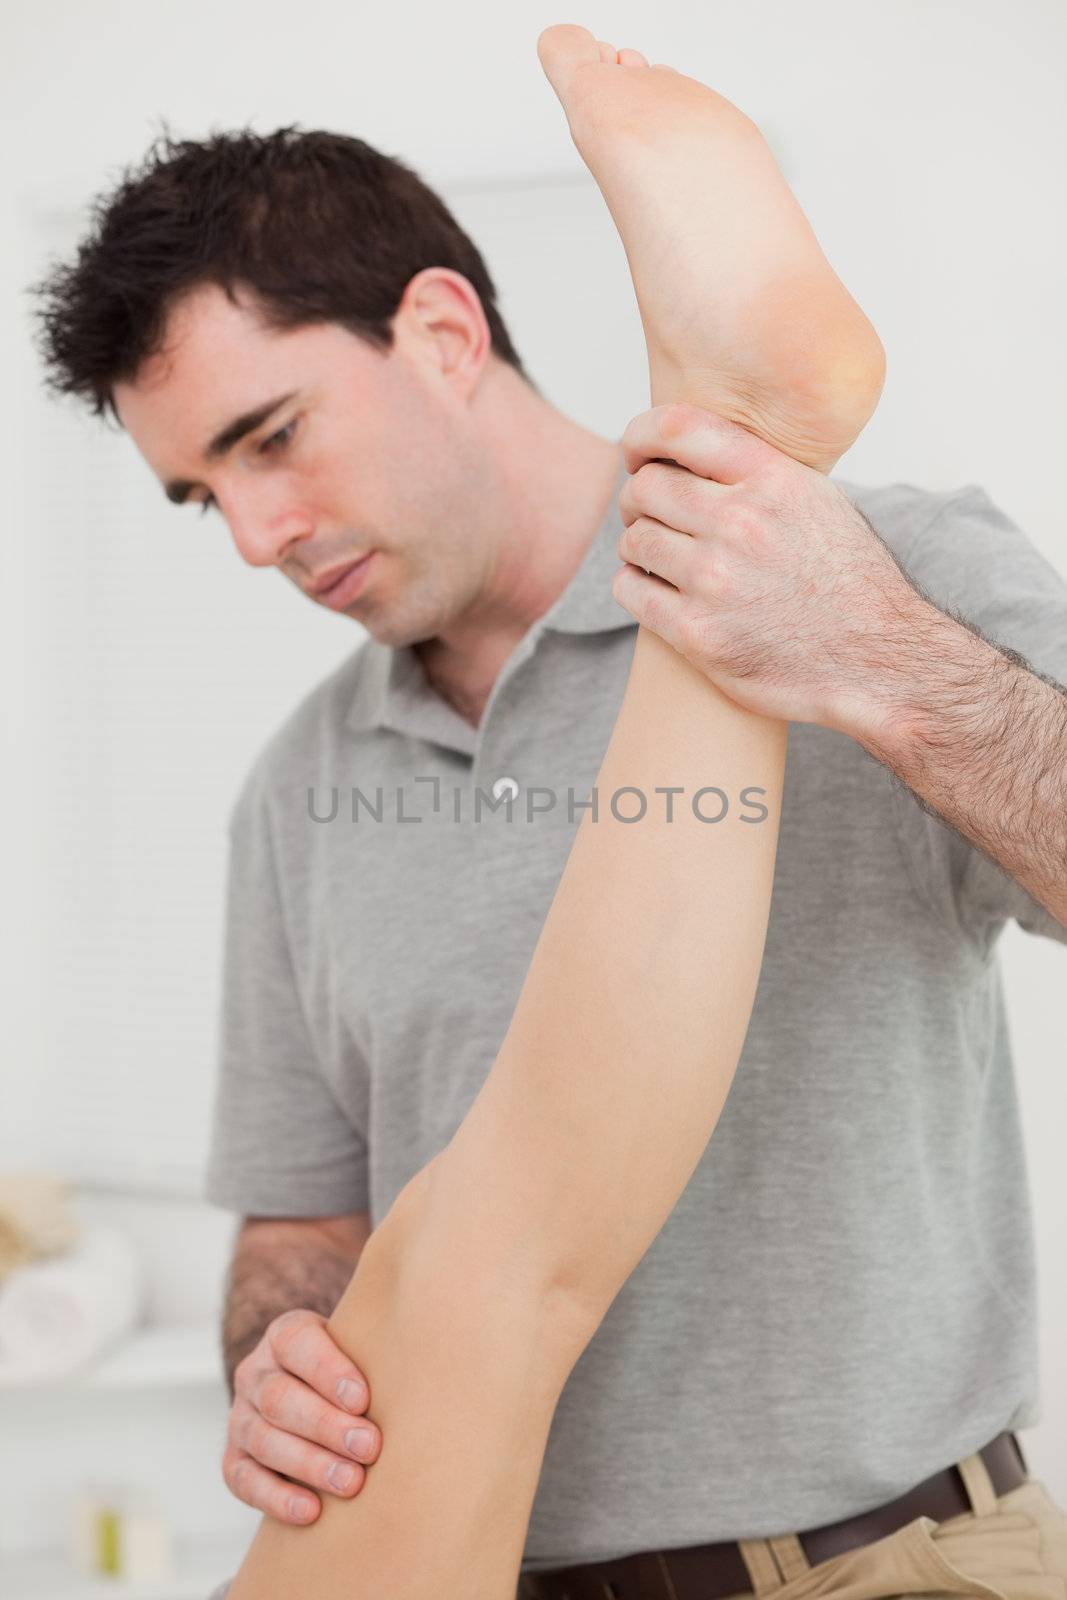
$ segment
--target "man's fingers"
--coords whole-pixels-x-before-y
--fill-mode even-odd
[[[617,549],[620,558],[650,575],[655,575],[685,593],[692,594],[700,573],[697,544],[690,536],[647,516],[642,516],[626,527],[618,540]]]
[[[633,615],[638,623],[656,633],[676,650],[682,653],[683,633],[692,609],[689,602],[671,585],[655,575],[648,575],[632,564],[619,567],[612,580],[612,593],[617,602]]]
[[[315,1522],[322,1507],[315,1490],[344,1497],[358,1493],[365,1480],[367,1464],[376,1460],[381,1447],[381,1433],[365,1414],[371,1395],[365,1377],[331,1339],[321,1315],[301,1308],[275,1319],[255,1352],[237,1367],[223,1471],[224,1480],[236,1497],[275,1519],[299,1526]]]
[[[302,1380],[333,1406],[341,1406],[351,1414],[360,1415],[366,1412],[370,1402],[369,1385],[364,1375],[339,1348],[326,1330],[325,1319],[315,1313],[301,1312],[277,1319],[270,1329],[270,1340],[278,1365]]]
[[[358,1492],[365,1479],[367,1469],[346,1453],[336,1454],[253,1416],[246,1427],[235,1425],[230,1439],[234,1447],[251,1457],[258,1465],[322,1492],[345,1496]]]
[[[738,494],[734,488],[708,479],[676,464],[655,460],[642,463],[624,482],[618,498],[618,509],[623,522],[628,526],[643,516],[651,517],[680,533],[702,538],[714,531],[728,505]]]
[[[231,1447],[227,1449],[223,1459],[223,1478],[231,1493],[243,1502],[281,1522],[297,1525],[307,1525],[316,1520],[321,1509],[321,1503],[315,1494],[285,1481],[259,1465],[248,1455]]]
[[[377,1426],[363,1415],[357,1418],[326,1401],[309,1387],[285,1372],[267,1374],[261,1381],[246,1407],[234,1406],[233,1425],[237,1442],[259,1458],[259,1450],[247,1435],[259,1418],[265,1424],[323,1447],[337,1455],[366,1462],[375,1458],[382,1441]]]
[[[703,477],[725,484],[738,483],[761,469],[767,469],[777,460],[779,453],[746,428],[685,402],[655,407],[633,418],[621,437],[627,471],[633,473],[646,462],[656,460],[672,461]]]

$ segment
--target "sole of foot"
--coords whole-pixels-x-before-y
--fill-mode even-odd
[[[665,65],[650,65],[640,51],[616,48],[572,24],[545,29],[537,42],[540,62],[565,111],[574,143],[601,190],[626,250],[646,340],[653,404],[685,400],[737,421],[798,460],[827,472],[856,439],[877,405],[885,377],[885,352],[871,323],[832,269],[756,124],[710,87]]]

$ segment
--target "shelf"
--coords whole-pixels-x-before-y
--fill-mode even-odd
[[[0,1389],[31,1394],[47,1390],[103,1390],[224,1386],[225,1381],[219,1344],[219,1329],[215,1323],[140,1327],[90,1369],[66,1377],[40,1378],[13,1377],[0,1371]]]
[[[77,1574],[60,1554],[48,1553],[0,1560],[0,1592],[14,1600],[127,1600],[206,1600],[217,1586],[232,1577],[247,1550],[248,1540],[227,1542],[178,1551],[176,1561],[179,1575],[174,1580],[154,1583],[132,1583],[110,1576],[90,1577]]]

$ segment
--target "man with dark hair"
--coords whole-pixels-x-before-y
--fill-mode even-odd
[[[239,282],[255,294],[273,331],[335,322],[384,352],[393,346],[392,319],[408,281],[429,262],[464,275],[480,298],[495,355],[527,377],[498,310],[495,290],[480,253],[436,194],[407,166],[351,136],[287,126],[263,136],[251,132],[217,133],[202,141],[179,140],[164,132],[96,210],[95,224],[73,263],[57,267],[39,287],[42,347],[53,392],[80,396],[98,413],[114,409],[113,385],[136,374],[160,341],[167,313],[185,291],[210,283],[226,288]]]
[[[530,1595],[629,1594],[626,1558],[689,1546],[703,1600],[745,1589],[737,1543],[798,1530],[814,1563],[920,1520],[971,1516],[1031,1490],[1010,1435],[1037,1420],[1036,1305],[1024,1164],[994,945],[1006,919],[1067,942],[1063,831],[1067,586],[978,487],[947,494],[826,482],[826,473],[875,407],[882,377],[880,345],[828,267],[752,124],[700,84],[634,57],[553,29],[544,64],[626,243],[655,371],[684,366],[709,374],[701,403],[794,457],[787,492],[714,482],[693,416],[663,407],[632,427],[628,453],[560,414],[526,378],[478,250],[414,173],[354,138],[293,130],[161,143],[101,206],[76,259],[40,285],[43,347],[52,387],[117,416],[175,503],[217,508],[248,563],[276,566],[313,600],[361,622],[371,637],[300,704],[255,762],[232,813],[224,1027],[208,1196],[244,1215],[228,1288],[225,1339],[234,1403],[223,1471],[233,1492],[280,1521],[313,1521],[321,1493],[352,1497],[381,1446],[365,1379],[324,1330],[375,1220],[462,1121],[500,1042],[619,703],[639,622],[667,638],[748,708],[793,721],[772,917],[757,1003],[727,1112],[679,1207],[616,1301],[563,1393],[530,1526],[525,1567]],[[900,630],[879,638],[870,596],[892,591]],[[398,803],[383,827],[360,809],[395,793]],[[484,825],[459,802],[482,792]]]

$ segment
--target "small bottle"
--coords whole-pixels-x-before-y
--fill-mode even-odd
[[[127,1497],[121,1509],[119,1529],[120,1571],[124,1579],[137,1583],[173,1582],[176,1578],[171,1527],[162,1508],[140,1491]]]
[[[132,1583],[172,1582],[176,1579],[172,1533],[162,1509],[141,1490],[117,1486],[94,1485],[81,1490],[72,1503],[70,1526],[70,1557],[76,1571],[89,1576],[110,1575]]]

